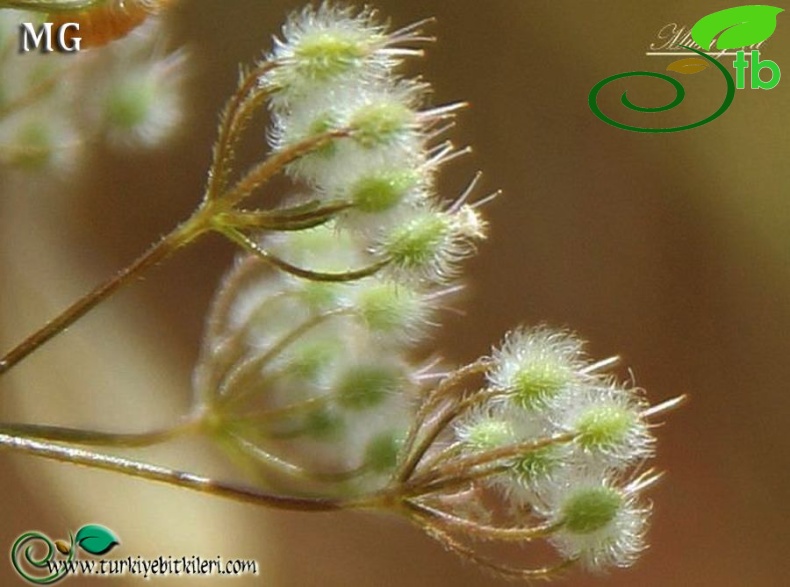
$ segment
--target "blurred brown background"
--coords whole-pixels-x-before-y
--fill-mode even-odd
[[[660,428],[657,466],[669,473],[652,495],[656,507],[649,550],[635,568],[595,578],[574,572],[564,585],[765,587],[787,585],[790,425],[790,201],[787,156],[790,80],[769,91],[739,90],[731,108],[714,123],[686,132],[651,136],[614,129],[592,116],[586,101],[591,87],[606,76],[634,70],[662,71],[672,59],[644,56],[661,25],[687,24],[733,3],[713,1],[609,2],[378,0],[375,5],[398,26],[432,15],[439,20],[430,29],[439,39],[416,68],[434,85],[436,103],[462,99],[471,103],[453,134],[457,144],[473,144],[475,153],[445,170],[441,184],[451,198],[478,168],[485,172],[481,193],[501,187],[506,195],[488,208],[492,236],[469,266],[464,318],[449,316],[437,344],[452,361],[469,361],[486,352],[513,325],[540,322],[568,326],[589,339],[593,356],[620,354],[653,401],[688,392],[693,400]],[[302,3],[271,0],[185,0],[172,12],[173,44],[186,44],[193,58],[187,122],[181,135],[166,148],[137,157],[109,152],[95,153],[86,174],[48,189],[36,183],[3,183],[0,202],[0,339],[4,349],[131,258],[188,213],[200,196],[220,105],[234,87],[238,65],[266,50],[285,15]],[[124,554],[194,554],[259,559],[263,569],[255,584],[278,586],[474,586],[503,584],[464,564],[402,521],[362,515],[276,514],[102,473],[2,455],[2,489],[0,551],[22,532],[37,528],[55,537],[90,521],[104,524],[120,533]],[[188,406],[191,366],[197,354],[206,309],[218,280],[232,258],[233,248],[213,237],[154,271],[0,381],[3,417],[139,431],[168,423]],[[662,116],[667,126],[700,119],[720,105],[724,86],[713,70],[681,79],[688,91],[688,104]],[[790,16],[784,14],[762,54],[790,72]],[[672,99],[671,91],[656,80],[643,84],[633,81],[632,100],[654,106]],[[173,451],[144,455],[169,464],[193,463],[195,470],[224,472],[220,463]],[[617,106],[615,93],[601,98],[607,112],[624,122],[641,120]],[[18,583],[7,562],[1,562],[0,584]],[[242,159],[249,162],[263,146],[263,127],[255,127],[260,137]],[[107,579],[108,586],[137,582]]]

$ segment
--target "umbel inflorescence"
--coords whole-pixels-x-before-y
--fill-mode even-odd
[[[111,435],[23,425],[2,427],[1,443],[33,454],[95,466],[274,507],[304,510],[375,509],[402,513],[458,554],[504,576],[520,578],[548,577],[575,563],[591,569],[631,565],[642,552],[650,507],[641,496],[660,476],[644,465],[655,449],[650,420],[678,404],[676,399],[651,408],[640,391],[606,373],[615,360],[591,361],[575,334],[544,327],[514,329],[490,355],[456,369],[441,368],[423,349],[460,284],[461,264],[487,232],[480,208],[489,198],[473,199],[474,184],[457,198],[441,198],[434,177],[441,166],[461,153],[443,138],[459,105],[428,106],[429,85],[400,75],[403,60],[421,55],[423,22],[390,32],[372,12],[321,4],[291,16],[271,53],[240,76],[239,86],[223,113],[204,199],[194,214],[127,270],[6,355],[0,365],[1,374],[145,268],[209,232],[219,233],[245,250],[222,284],[210,315],[202,354],[195,372],[195,408],[188,419],[171,430],[139,435]],[[207,435],[248,463],[262,489],[240,487],[136,462],[80,451],[52,441],[99,445],[146,445],[186,433]],[[506,565],[480,555],[470,544],[480,539],[524,543],[541,540],[556,546],[556,559],[532,569]],[[233,179],[234,148],[250,119],[268,104],[270,155],[237,179]],[[294,192],[272,208],[243,208],[244,202],[281,171],[292,177]]]
[[[396,463],[421,386],[432,377],[429,368],[414,361],[414,348],[427,337],[446,298],[460,287],[454,282],[460,261],[473,251],[473,242],[483,236],[483,223],[475,206],[460,199],[445,205],[435,193],[434,176],[438,167],[454,153],[450,143],[436,141],[456,106],[423,109],[426,85],[396,76],[402,57],[417,53],[405,46],[422,40],[415,26],[387,35],[367,11],[359,15],[326,6],[305,11],[289,21],[270,61],[279,65],[260,79],[271,94],[272,127],[269,134],[273,150],[278,153],[328,131],[348,129],[347,135],[295,161],[288,169],[302,192],[288,204],[298,209],[322,206],[336,210],[329,219],[294,221],[293,229],[256,236],[247,246],[277,257],[280,271],[271,271],[259,254],[242,260],[225,282],[232,295],[220,295],[196,382],[207,409],[222,415],[221,428],[257,454],[261,445],[299,445],[298,452],[312,455],[323,476],[343,481],[341,491],[355,484],[381,486]]]

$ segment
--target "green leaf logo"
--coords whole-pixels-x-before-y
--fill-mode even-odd
[[[90,524],[80,528],[76,535],[74,540],[77,545],[89,554],[96,555],[102,555],[110,551],[112,548],[120,543],[118,539],[110,530],[103,526],[94,524]]]
[[[702,18],[693,26],[690,32],[693,39],[703,50],[711,50],[713,41],[718,36],[716,48],[722,50],[740,48],[765,41],[773,34],[776,28],[776,16],[785,9],[766,5],[747,5],[718,11]]]

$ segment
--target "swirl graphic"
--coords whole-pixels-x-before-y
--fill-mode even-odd
[[[58,564],[55,571],[50,565],[55,560],[56,546],[54,542],[43,533],[32,531],[19,536],[12,546],[11,555],[11,561],[17,573],[29,582],[40,585],[47,585],[52,584],[64,577],[67,573],[67,569],[64,565]],[[46,545],[47,551],[42,557],[38,558],[33,551],[36,545],[27,543],[39,540]],[[29,573],[27,567],[47,571],[49,575],[33,574]],[[67,559],[68,563],[73,560],[75,548],[71,548]]]
[[[706,54],[691,47],[680,45],[684,48],[696,53],[717,67],[724,77],[727,84],[727,93],[721,106],[714,113],[702,120],[687,125],[665,128],[656,128],[632,126],[618,122],[603,113],[597,103],[597,97],[602,88],[611,82],[623,78],[638,76],[654,77],[669,82],[675,88],[676,94],[675,98],[668,104],[656,107],[643,107],[633,104],[624,92],[621,97],[621,101],[624,106],[631,110],[639,112],[659,112],[669,110],[679,105],[685,97],[685,90],[679,81],[665,74],[643,71],[636,71],[617,74],[604,79],[593,87],[589,95],[588,102],[591,109],[596,116],[608,124],[624,130],[648,133],[664,133],[684,131],[704,125],[719,117],[726,111],[734,99],[735,93],[735,83],[730,73],[717,61]]]

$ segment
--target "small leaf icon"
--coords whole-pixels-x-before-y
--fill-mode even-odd
[[[86,552],[93,555],[101,555],[109,552],[112,548],[120,543],[117,537],[108,529],[100,525],[92,524],[81,527],[75,537],[75,543]]]
[[[54,542],[57,549],[61,554],[68,555],[71,550],[71,545],[64,540],[59,539]]]
[[[694,74],[702,71],[708,67],[708,63],[704,59],[696,58],[684,58],[671,63],[666,67],[667,71],[673,71],[682,74]]]
[[[713,13],[702,18],[693,26],[690,32],[693,39],[703,50],[711,50],[713,40],[718,35],[716,48],[723,50],[743,47],[756,44],[766,40],[772,35],[776,28],[776,17],[784,9],[766,5],[748,5],[730,8]]]

